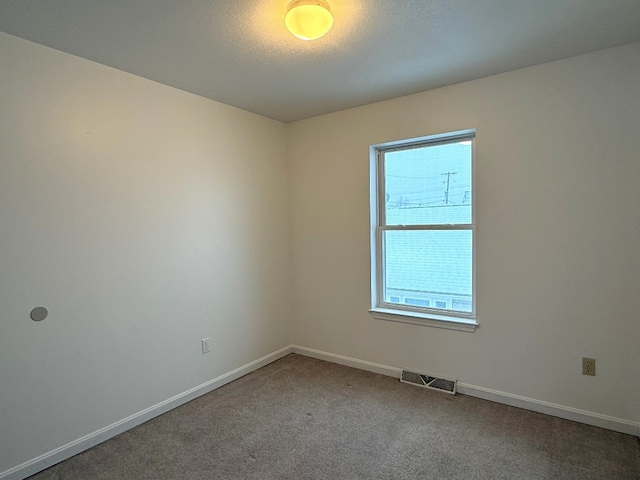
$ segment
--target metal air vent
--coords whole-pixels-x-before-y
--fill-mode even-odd
[[[402,369],[400,381],[404,383],[445,392],[456,395],[457,381],[454,379],[450,379],[429,374]]]

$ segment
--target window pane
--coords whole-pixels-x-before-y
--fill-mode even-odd
[[[426,146],[386,152],[384,158],[385,208],[387,225],[446,224],[470,224],[472,203],[471,151],[472,145],[470,140],[452,143]]]
[[[472,230],[424,230],[422,231],[385,231],[383,236],[384,248],[384,284],[383,298],[386,303],[400,303],[396,300],[403,299],[402,304],[418,306],[429,306],[441,309],[472,313]]]

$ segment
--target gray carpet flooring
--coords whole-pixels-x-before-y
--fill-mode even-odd
[[[503,479],[640,479],[640,445],[639,438],[461,395],[454,396],[404,384],[395,379],[296,355],[290,355],[284,358],[31,477],[30,480],[194,479]]]

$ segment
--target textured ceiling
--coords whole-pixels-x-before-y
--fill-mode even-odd
[[[306,43],[286,32],[283,19],[288,0],[0,0],[0,30],[5,32],[203,96],[286,122],[352,107],[640,40],[640,0],[329,0],[335,20],[333,29],[323,38]]]

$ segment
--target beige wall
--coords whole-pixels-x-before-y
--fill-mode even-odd
[[[289,126],[0,33],[0,464],[0,473],[166,400],[291,343],[390,366],[415,368],[458,377],[461,382],[635,422],[640,422],[640,324],[636,307],[640,283],[640,216],[636,213],[640,202],[640,43],[290,124]],[[369,315],[369,148],[371,144],[468,128],[477,128],[477,203],[478,331],[467,333],[373,320]],[[598,376],[591,378],[579,374],[581,356],[597,358]],[[29,310],[39,304],[49,308],[50,318],[38,324],[28,319]],[[212,353],[200,354],[200,338],[211,337]]]
[[[0,473],[291,344],[288,222],[285,130],[283,124],[0,33]],[[40,324],[29,320],[29,311],[38,304],[49,308],[50,316]],[[211,337],[212,353],[202,356],[200,339]]]
[[[625,46],[294,123],[287,125],[293,238],[294,342],[302,346],[394,367],[408,367],[458,378],[460,382],[634,422],[640,421],[640,318],[638,312],[640,269],[640,43]],[[477,129],[477,310],[480,327],[475,334],[375,320],[369,314],[369,148],[372,144],[471,128]],[[582,356],[597,358],[597,377],[581,376]]]

